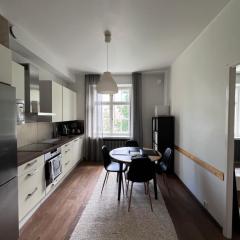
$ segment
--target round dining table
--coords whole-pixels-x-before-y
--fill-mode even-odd
[[[123,168],[123,164],[130,164],[132,160],[133,157],[142,157],[140,156],[148,157],[152,162],[160,161],[162,157],[161,153],[152,149],[147,148],[131,147],[120,147],[122,148],[117,148],[110,151],[109,154],[112,159],[112,161],[117,162],[120,164],[120,173],[122,173]],[[120,201],[121,195],[121,190],[122,174],[119,174],[118,189],[118,201]],[[157,199],[158,198],[157,193],[157,186],[156,173],[153,180],[154,182],[154,187],[155,199]]]

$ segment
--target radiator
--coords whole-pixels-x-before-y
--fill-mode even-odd
[[[123,139],[117,138],[119,139],[108,138],[104,138],[103,140],[103,144],[107,146],[107,147],[110,151],[115,148],[124,147],[126,143],[126,141],[129,139]]]

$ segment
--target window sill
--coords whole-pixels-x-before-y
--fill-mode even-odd
[[[130,138],[131,137],[121,136],[123,137],[119,136],[114,137],[116,136],[109,136],[107,137],[103,137],[103,140],[129,140]]]

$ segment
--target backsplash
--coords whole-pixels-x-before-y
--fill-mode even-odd
[[[47,139],[52,138],[53,128],[53,124],[51,123],[35,122],[33,123],[28,123],[20,125],[17,125],[17,146],[18,148],[23,146],[41,141]]]

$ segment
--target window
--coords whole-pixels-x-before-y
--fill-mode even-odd
[[[102,111],[102,125],[103,137],[130,137],[131,133],[131,92],[132,90],[131,85],[119,85],[118,88],[118,93],[113,95],[105,94],[103,94],[101,99]]]

